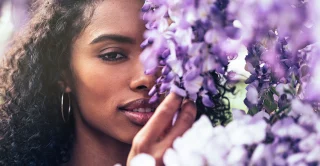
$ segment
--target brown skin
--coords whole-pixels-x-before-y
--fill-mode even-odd
[[[162,157],[167,149],[172,146],[173,141],[178,137],[182,135],[184,132],[190,128],[195,120],[196,114],[196,106],[192,101],[188,100],[184,100],[173,92],[166,97],[164,101],[160,104],[155,113],[144,127],[138,132],[133,141],[131,150],[127,160],[127,165],[129,165],[132,158],[140,153],[146,153],[152,155],[156,160],[156,165],[159,166],[163,165]],[[169,133],[167,130],[167,126],[172,124],[172,120],[176,112],[180,107],[181,110],[173,127],[171,127]]]
[[[175,126],[173,126],[169,133],[165,132],[168,125],[170,125],[172,117],[181,104],[182,99],[175,94],[171,94],[160,104],[155,113],[146,125],[143,127],[133,124],[118,108],[119,106],[134,100],[144,98],[149,98],[148,92],[155,82],[156,76],[148,75],[144,74],[143,67],[139,59],[139,55],[141,52],[140,44],[143,40],[144,25],[143,21],[139,19],[140,11],[143,1],[137,0],[108,0],[98,3],[90,23],[73,43],[73,48],[71,52],[71,63],[70,61],[71,75],[67,74],[64,86],[65,92],[72,94],[72,100],[75,123],[75,141],[71,159],[67,165],[93,165],[97,166],[102,165],[113,165],[117,163],[124,165],[129,164],[130,160],[136,155],[143,152],[153,155],[157,160],[157,165],[162,165],[162,156],[165,150],[170,147],[174,139],[185,132],[192,124],[195,118],[196,113],[196,109],[193,103],[187,100],[183,102],[182,109]],[[108,37],[97,39],[106,34]],[[118,36],[122,36],[121,40]],[[164,137],[162,133],[166,133]],[[160,135],[162,139],[159,141]]]

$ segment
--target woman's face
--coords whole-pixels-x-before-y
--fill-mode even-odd
[[[96,134],[104,136],[109,136],[125,143],[131,143],[134,136],[141,128],[153,113],[134,113],[131,111],[145,110],[149,111],[154,107],[145,103],[149,99],[148,92],[155,82],[155,76],[145,75],[142,64],[139,60],[139,55],[142,50],[139,46],[143,40],[144,24],[140,17],[140,10],[144,1],[136,0],[106,0],[97,4],[90,23],[74,42],[71,55],[71,61],[70,65],[72,77],[69,81],[69,90],[73,95],[72,99],[77,129],[89,131]]]

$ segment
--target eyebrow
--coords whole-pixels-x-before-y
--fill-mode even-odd
[[[133,38],[126,36],[115,34],[104,34],[102,35],[101,35],[94,39],[90,44],[94,44],[105,41],[110,40],[117,42],[122,43],[134,44],[135,42],[135,40]]]

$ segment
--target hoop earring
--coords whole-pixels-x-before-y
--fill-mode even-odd
[[[64,97],[65,93],[62,93],[61,100],[61,113],[63,121],[66,123],[69,119],[71,111],[71,105],[70,94],[68,93],[67,92],[68,96],[68,104],[69,102],[68,106],[67,119],[65,118],[64,103]]]

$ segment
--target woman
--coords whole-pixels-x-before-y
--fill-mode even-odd
[[[171,146],[174,139],[184,133],[192,124],[196,116],[196,109],[194,103],[188,100],[184,100],[173,93],[167,96],[159,106],[155,104],[148,104],[149,97],[148,92],[155,82],[156,76],[144,74],[142,65],[138,59],[141,52],[140,44],[143,40],[144,24],[139,18],[141,7],[145,1],[139,0],[39,0],[33,4],[34,8],[32,18],[22,34],[17,35],[8,53],[1,71],[1,85],[3,97],[1,116],[0,145],[0,165],[100,165],[129,164],[132,158],[139,153],[147,153],[155,156],[158,166],[162,164],[161,158],[166,149]],[[182,108],[175,124],[171,128],[171,120],[178,108]]]

